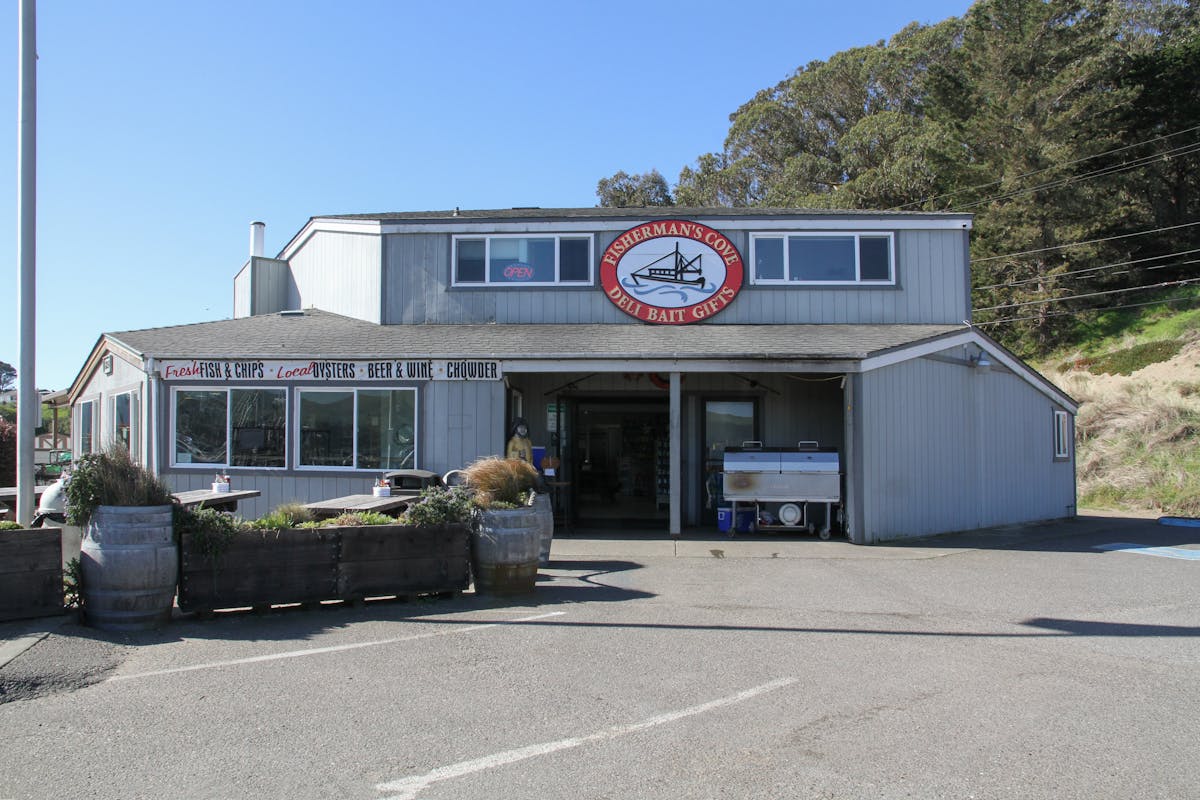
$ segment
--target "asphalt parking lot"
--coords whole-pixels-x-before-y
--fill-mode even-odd
[[[65,619],[0,624],[0,798],[494,798],[1189,798],[1200,783],[1195,743],[1200,667],[1200,529],[1113,515],[1088,515],[1074,521],[871,547],[815,539],[574,537],[558,539],[535,594],[509,602],[479,597],[281,610],[264,615],[230,611],[205,622],[183,614],[162,631],[132,636],[102,634]]]

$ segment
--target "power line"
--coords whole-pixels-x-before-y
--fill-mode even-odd
[[[1200,248],[1181,251],[1087,268],[1009,282],[974,287],[971,291],[981,291],[1000,288],[1005,288],[1047,281],[1051,281],[1117,267],[1127,266],[1177,256],[1188,255],[1200,252]],[[1147,271],[1191,264],[1200,263],[1200,259],[1169,263],[1145,268]],[[1133,270],[1124,270],[1110,274],[1127,274]]]
[[[1180,157],[1200,150],[1200,143],[1197,143],[1139,159],[1135,161],[1103,168],[1079,175],[1068,177],[1023,189],[1017,189],[968,203],[954,210],[961,211],[989,203],[1011,199],[1036,192],[1040,190],[1059,188],[1098,177],[1104,177],[1136,169],[1164,158]]]
[[[1200,125],[1140,142],[1044,168],[1017,175],[1012,180],[1016,181],[1031,176],[1058,169],[1127,150],[1200,130]],[[902,210],[909,207],[935,201],[962,193],[1000,184],[1004,179],[997,180],[960,189],[893,207],[889,210]]]
[[[1006,318],[982,322],[972,322],[971,324],[978,327],[1016,322],[1036,320],[1052,317],[1071,315],[1077,315],[1082,311],[1111,311],[1160,305],[1182,302],[1200,302],[1200,298],[1193,296],[1184,296],[1175,298],[1114,306],[1095,306],[1065,311],[1050,312],[1030,316]]]
[[[1175,281],[1169,281],[1151,285],[1125,288],[1068,296],[1049,298],[998,305],[973,310],[979,312],[993,311],[1003,309],[1058,302],[1131,292],[1182,286],[1191,284],[1200,283],[1200,278],[1194,278]]]
[[[1059,245],[1008,254],[971,259],[973,263],[977,263],[1006,258],[1013,258],[1072,247],[1094,244],[1121,239],[1152,234],[1200,225],[1200,221],[1159,228],[1151,230],[1119,235],[1097,239]]]

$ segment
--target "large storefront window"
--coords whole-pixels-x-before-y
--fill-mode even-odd
[[[581,284],[591,283],[591,237],[546,235],[537,237],[499,235],[483,238],[455,238],[454,285],[481,285],[512,286],[532,284],[551,285],[568,283]]]
[[[299,467],[341,467],[363,469],[399,469],[415,467],[416,390],[362,390],[301,390],[299,397],[299,436],[300,448]]]
[[[758,284],[827,284],[894,283],[891,234],[834,234],[788,233],[752,235],[753,283]]]
[[[415,393],[411,391],[358,390],[357,455],[359,468],[378,469],[395,469],[410,468],[415,465]]]
[[[282,468],[286,466],[286,389],[231,389],[227,390],[179,390],[175,392],[174,461],[175,465],[209,465],[243,467]]]
[[[174,460],[177,465],[201,464],[208,465],[222,465],[226,464],[227,414],[228,394],[226,390],[180,390],[175,393]]]
[[[230,393],[231,415],[231,465],[237,467],[282,468],[286,466],[285,444],[286,440],[286,390],[255,390],[233,389]]]

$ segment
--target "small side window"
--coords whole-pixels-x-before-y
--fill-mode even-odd
[[[1071,453],[1072,434],[1070,415],[1064,411],[1054,410],[1054,460],[1069,460]]]

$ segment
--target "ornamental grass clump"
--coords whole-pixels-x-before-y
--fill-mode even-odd
[[[64,482],[67,522],[72,525],[86,526],[99,506],[148,507],[171,505],[174,500],[171,488],[160,478],[148,470],[132,461],[128,452],[120,447],[113,447],[103,452],[85,455],[77,462]]]
[[[529,463],[519,459],[506,459],[492,456],[478,459],[463,470],[467,485],[475,494],[474,499],[476,504],[483,508],[517,508],[528,504],[539,477],[535,468]]]
[[[299,502],[282,504],[266,515],[250,523],[251,527],[258,529],[280,529],[298,527],[314,527],[318,524],[314,520],[313,513]]]

